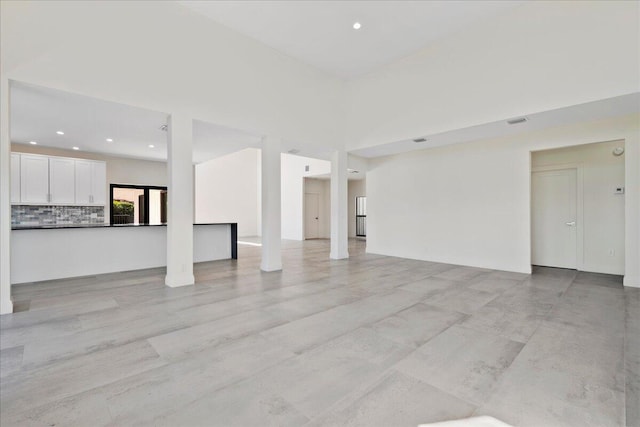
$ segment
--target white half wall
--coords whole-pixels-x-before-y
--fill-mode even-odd
[[[582,206],[578,205],[578,232],[583,234],[578,240],[578,269],[584,271],[623,275],[625,260],[624,254],[625,246],[624,235],[625,195],[615,195],[615,188],[624,186],[625,177],[624,164],[626,155],[614,156],[611,151],[616,147],[624,147],[624,141],[612,141],[537,152],[532,153],[532,170],[544,170],[576,167],[578,174],[578,191],[583,190],[579,198],[582,202]]]
[[[195,166],[195,223],[228,222],[238,222],[238,237],[255,236],[261,235],[260,218],[261,213],[260,200],[260,149],[248,148],[240,151],[201,163]]]
[[[12,230],[11,283],[13,284],[142,269],[166,266],[167,254],[167,230],[165,226],[131,226],[129,227],[103,227],[20,230]],[[193,242],[194,252],[194,262],[201,262],[231,258],[231,230],[228,224],[218,225],[195,225]]]
[[[509,137],[434,148],[371,160],[367,177],[368,232],[367,252],[418,259],[527,273],[531,272],[530,199],[530,159],[532,151],[614,140],[625,140],[625,280],[625,286],[640,286],[639,248],[640,234],[640,173],[640,116],[635,115],[556,128]]]
[[[331,172],[331,163],[327,161],[323,160],[287,154],[282,154],[281,164],[282,170],[281,190],[282,204],[282,239],[304,240],[304,219],[303,215],[304,199],[304,178],[319,175],[325,175]],[[306,170],[307,165],[309,170]]]

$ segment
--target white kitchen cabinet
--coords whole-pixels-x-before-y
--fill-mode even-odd
[[[20,197],[21,203],[32,203],[47,204],[49,201],[49,158],[45,156],[26,154],[20,154]]]
[[[16,153],[11,153],[11,203],[14,204],[20,203],[20,187],[21,183],[20,172],[20,154]]]
[[[49,157],[49,202],[53,204],[75,204],[75,159],[56,157]]]
[[[106,163],[99,161],[94,161],[92,169],[92,203],[102,205],[106,204],[106,197],[107,199],[106,190],[107,183],[106,172]]]
[[[76,192],[75,196],[76,204],[91,205],[102,205],[106,204],[106,163],[101,161],[81,160],[75,160],[76,180],[75,188]]]

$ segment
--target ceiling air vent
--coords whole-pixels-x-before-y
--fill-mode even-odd
[[[519,117],[521,118],[516,118],[508,120],[507,123],[510,125],[518,124],[523,123],[527,121],[527,118],[525,117]]]
[[[412,142],[419,143],[425,142],[428,140],[425,138],[417,138],[412,140],[414,141]]]

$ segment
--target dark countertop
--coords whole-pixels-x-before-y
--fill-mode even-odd
[[[107,223],[103,224],[67,224],[21,225],[12,225],[12,230],[31,230],[54,229],[74,229],[97,228],[127,228],[150,227],[163,227],[167,224],[155,224],[151,225],[147,224],[131,224],[111,225]],[[196,225],[233,225],[238,223],[197,223]]]

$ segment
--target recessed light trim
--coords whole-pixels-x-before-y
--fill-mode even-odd
[[[75,150],[79,150],[80,148],[76,146],[73,146],[72,149]]]
[[[30,141],[29,144],[33,145],[37,145],[37,142],[35,141]]]
[[[156,147],[152,144],[149,144],[148,147],[149,148],[153,148]]]
[[[527,122],[528,119],[525,117],[518,117],[520,118],[516,118],[508,120],[507,119],[507,123],[510,125],[518,124],[522,123]]]
[[[56,131],[56,134],[60,135],[64,135],[64,132],[62,131]]]
[[[113,142],[113,139],[111,138],[106,138],[106,141],[109,142]]]
[[[355,22],[353,25],[353,29],[357,30],[361,29],[362,26],[360,22]]]

